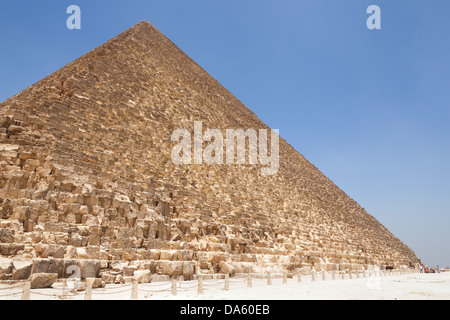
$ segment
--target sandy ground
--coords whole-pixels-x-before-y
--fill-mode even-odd
[[[438,274],[414,274],[379,276],[355,279],[343,279],[331,280],[331,274],[327,274],[325,281],[319,275],[314,283],[310,276],[304,276],[299,284],[297,277],[290,279],[284,284],[282,278],[272,278],[272,285],[268,285],[266,279],[252,279],[252,287],[248,287],[245,278],[231,278],[229,290],[224,290],[225,280],[203,280],[203,294],[197,294],[198,286],[198,281],[177,282],[177,295],[172,295],[170,282],[159,282],[147,284],[139,284],[138,289],[138,299],[153,300],[274,300],[282,299],[287,300],[400,300],[450,300],[450,271]],[[48,289],[31,290],[30,300],[54,300],[62,298],[66,300],[84,300],[85,292],[72,293],[66,290],[63,297],[62,283],[58,282]],[[94,289],[92,293],[92,300],[130,300],[132,293],[132,284],[124,285],[109,285],[101,289]],[[17,300],[22,298],[23,283],[6,284],[2,283],[0,287],[0,300]],[[69,283],[69,287],[73,284]]]

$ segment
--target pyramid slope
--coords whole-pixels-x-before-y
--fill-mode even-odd
[[[280,139],[280,166],[278,174],[271,176],[260,175],[260,165],[187,165],[175,166],[171,160],[171,151],[175,144],[170,139],[174,130],[180,128],[193,129],[193,121],[203,121],[203,128],[231,129],[269,129],[261,120],[153,26],[145,20],[13,97],[0,104],[0,174],[0,228],[13,231],[8,239],[0,241],[0,254],[7,256],[110,260],[149,260],[157,262],[156,273],[170,273],[163,263],[174,260],[191,261],[201,272],[219,272],[226,262],[238,271],[275,268],[357,269],[379,264],[412,265],[420,262],[412,251],[335,185],[284,140]],[[178,258],[166,253],[180,252]]]

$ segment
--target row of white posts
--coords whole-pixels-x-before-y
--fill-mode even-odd
[[[372,276],[382,276],[401,275],[414,273],[418,273],[418,270],[404,269],[406,270],[371,270],[373,271],[366,270],[362,272],[348,273],[349,279],[353,279],[353,277],[360,278],[360,274],[364,278]],[[30,300],[30,291],[31,285],[29,281],[25,283],[22,295],[22,300]],[[88,282],[85,292],[84,300],[92,300],[92,282]],[[131,297],[132,301],[138,299],[138,282],[134,281],[132,286]],[[198,278],[198,294],[203,294],[203,276],[199,275]],[[177,280],[173,278],[172,282],[171,291],[172,295],[177,295]],[[225,276],[224,290],[229,290],[230,286],[230,278],[227,273]],[[252,287],[252,278],[249,273],[246,278],[247,287]],[[272,285],[272,280],[271,273],[267,272],[267,285]],[[314,282],[317,280],[317,272],[313,271],[311,274],[311,281]],[[283,284],[287,284],[287,273],[283,272]],[[297,275],[297,281],[302,283],[302,275],[300,271]],[[322,280],[326,281],[326,272],[322,270],[321,275]],[[337,276],[336,272],[332,270],[332,280],[336,280]],[[66,289],[66,283],[64,280],[63,285],[63,297]],[[347,273],[341,273],[341,279],[344,280]]]

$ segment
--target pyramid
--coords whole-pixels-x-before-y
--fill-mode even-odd
[[[148,22],[143,21],[97,48],[0,104],[0,257],[9,264],[18,259],[29,262],[30,272],[56,272],[63,278],[70,263],[79,266],[83,276],[102,277],[105,281],[119,283],[139,270],[149,270],[153,276],[192,278],[193,274],[240,273],[273,271],[334,270],[345,272],[385,265],[412,267],[421,262],[411,250],[281,138],[279,142],[279,169],[275,175],[262,175],[260,164],[174,164],[171,155],[175,143],[170,139],[175,129],[183,128],[192,131],[194,122],[201,121],[204,129],[211,128],[222,130],[238,128],[261,130],[269,128],[251,111]],[[0,280],[24,277],[12,263],[8,271],[0,272]]]

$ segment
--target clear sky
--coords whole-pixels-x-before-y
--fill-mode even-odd
[[[2,1],[0,8],[0,102],[15,94],[142,20],[152,23],[271,127],[280,130],[280,135],[414,251],[428,265],[450,266],[450,35],[450,2],[446,0],[395,0],[277,0],[144,0],[112,1],[87,0],[30,1]],[[81,7],[81,30],[70,30],[66,28],[67,7],[73,4]],[[381,9],[381,30],[369,30],[366,26],[368,5],[378,5]]]

